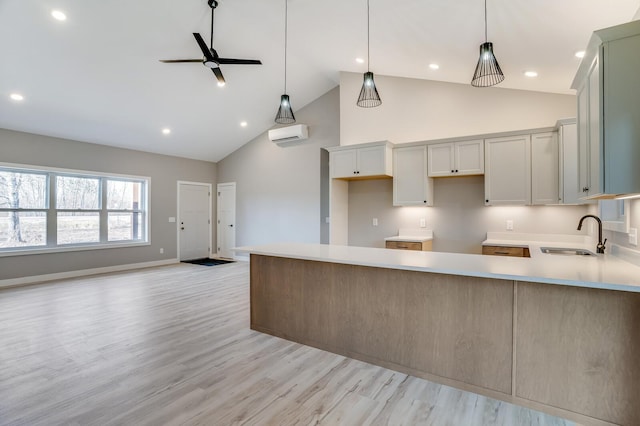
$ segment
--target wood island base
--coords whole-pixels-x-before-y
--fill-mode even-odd
[[[251,328],[255,330],[444,384],[534,409],[589,425],[640,425],[640,293],[391,269],[251,254]]]

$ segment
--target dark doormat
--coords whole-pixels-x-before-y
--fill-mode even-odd
[[[234,263],[236,261],[229,260],[215,259],[205,258],[201,258],[203,259],[199,259],[184,261],[181,262],[184,263],[188,263],[206,266],[213,266],[217,265],[230,263]]]

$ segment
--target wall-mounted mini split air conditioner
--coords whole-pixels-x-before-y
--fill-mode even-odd
[[[283,127],[273,129],[268,131],[269,140],[281,146],[288,146],[293,145],[303,140],[308,139],[308,126],[304,124],[299,124],[291,126]]]

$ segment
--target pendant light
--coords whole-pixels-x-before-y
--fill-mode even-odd
[[[274,122],[281,124],[288,124],[295,123],[295,117],[291,105],[289,97],[286,93],[287,61],[287,38],[288,16],[288,0],[285,0],[285,21],[284,66],[284,93],[281,97],[280,105]]]
[[[493,52],[493,44],[488,42],[487,33],[487,11],[486,0],[484,13],[485,23],[485,42],[480,45],[480,55],[471,84],[472,86],[479,87],[488,87],[493,86],[503,81],[505,77],[501,69]]]
[[[369,71],[370,59],[370,25],[369,0],[367,0],[367,71],[364,75],[364,80],[357,103],[358,107],[368,108],[380,106],[382,102],[374,82],[374,74]]]

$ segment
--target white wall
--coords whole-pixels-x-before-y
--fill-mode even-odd
[[[297,146],[280,147],[268,140],[267,131],[228,156],[218,163],[218,182],[236,182],[236,242],[237,246],[271,243],[280,241],[320,243],[324,219],[320,210],[328,212],[328,182],[322,184],[321,177],[328,179],[328,170],[322,171],[322,148],[339,145],[339,88],[335,88],[295,113],[297,122],[309,125],[309,139]],[[323,203],[323,192],[327,197]]]
[[[419,228],[421,218],[425,218],[428,229],[434,230],[434,251],[465,253],[481,253],[481,243],[486,237],[486,232],[506,232],[506,220],[514,220],[514,232],[521,233],[565,234],[586,235],[588,226],[582,231],[577,231],[577,225],[580,218],[589,212],[589,206],[504,206],[484,207],[484,180],[483,176],[434,179],[434,207],[392,207],[392,179],[385,179],[349,182],[349,245],[375,247],[384,247],[384,238],[398,234],[398,228]],[[378,218],[378,227],[373,227],[372,218]]]
[[[470,85],[376,75],[376,84],[383,102],[378,108],[360,108],[355,105],[362,83],[362,74],[342,72],[340,78],[340,144],[345,145],[382,140],[398,143],[446,138],[554,126],[558,119],[576,116],[576,96],[497,88],[475,88]]]

